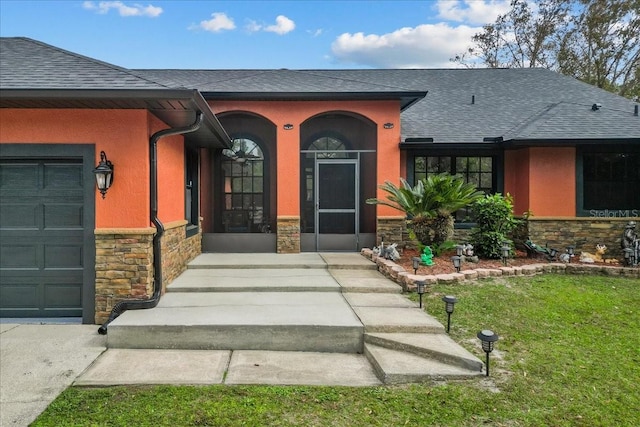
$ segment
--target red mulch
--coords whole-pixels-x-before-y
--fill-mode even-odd
[[[449,274],[456,272],[450,257],[456,255],[455,251],[451,252],[446,252],[438,257],[433,258],[434,265],[430,266],[420,265],[417,274],[424,275]],[[520,251],[516,251],[516,256],[508,260],[507,266],[524,266],[522,265],[545,263],[549,261],[542,257],[536,258],[530,258],[526,256],[526,252]],[[493,269],[505,266],[501,260],[480,259],[478,263],[466,262],[462,264],[461,270],[468,270],[482,268],[489,268]],[[416,249],[405,249],[401,255],[401,258],[394,262],[401,266],[408,272],[413,273],[413,267],[412,258],[421,255]]]

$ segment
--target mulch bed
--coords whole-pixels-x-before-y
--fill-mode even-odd
[[[426,275],[449,274],[457,272],[456,271],[450,258],[456,254],[454,250],[433,258],[434,266],[429,266],[421,265],[417,271],[417,275]],[[508,260],[507,265],[511,267],[544,263],[549,262],[543,257],[528,257],[526,252],[517,250],[515,257]],[[480,259],[478,263],[466,262],[462,264],[461,270],[472,270],[484,268],[489,269],[496,269],[504,266],[502,260],[488,259]],[[422,254],[415,249],[408,248],[402,251],[401,258],[393,262],[403,267],[407,272],[414,273],[412,258]],[[574,257],[571,262],[578,263],[577,257]],[[606,265],[602,263],[596,263],[596,265]]]

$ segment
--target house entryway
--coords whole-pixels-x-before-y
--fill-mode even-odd
[[[354,251],[358,250],[359,234],[359,191],[358,186],[359,166],[357,160],[347,159],[317,159],[315,168],[317,185],[315,189],[315,208],[314,216],[315,232],[315,251]]]

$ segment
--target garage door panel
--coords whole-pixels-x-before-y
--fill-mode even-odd
[[[82,305],[82,283],[66,283],[64,284],[46,284],[44,293],[45,299],[45,305],[47,310],[52,309],[58,309],[62,308],[67,309],[74,309]]]
[[[82,164],[58,163],[44,163],[44,190],[63,189],[76,189],[81,190],[83,186]]]
[[[83,269],[83,248],[81,244],[77,245],[65,245],[49,244],[44,246],[44,268],[47,269],[59,268],[72,269]]]
[[[2,300],[2,308],[5,309],[30,308],[37,309],[40,305],[39,295],[40,295],[39,285],[32,283],[3,283],[0,287],[0,300]]]
[[[81,203],[67,204],[60,204],[48,203],[43,207],[44,215],[44,229],[59,228],[72,228],[83,229],[83,206]]]
[[[12,229],[16,228],[21,229],[38,229],[39,225],[38,222],[39,204],[14,203],[10,203],[3,198],[1,201],[0,210],[1,226],[0,231],[7,229]]]
[[[5,239],[3,235],[3,242],[0,246],[0,256],[2,259],[2,270],[15,269],[39,269],[41,264],[39,254],[41,245],[36,243],[14,243],[4,242]]]
[[[24,190],[30,190],[34,191],[39,189],[39,165],[36,163],[30,163],[10,164],[3,161],[0,165],[0,189],[8,189],[13,190],[17,189]]]

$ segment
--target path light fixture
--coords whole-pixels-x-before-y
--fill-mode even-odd
[[[416,284],[417,288],[417,292],[419,296],[419,308],[423,308],[423,295],[425,292],[426,281],[417,281]]]
[[[574,256],[575,250],[575,246],[571,245],[570,245],[568,246],[567,246],[566,250],[569,256],[569,261],[568,259],[569,264],[571,262],[571,258]]]
[[[459,274],[461,266],[462,261],[462,257],[460,256],[452,256],[451,259],[452,262],[454,267]]]
[[[442,298],[442,301],[446,302],[445,303],[445,310],[447,314],[447,333],[449,333],[450,329],[450,323],[451,315],[454,311],[454,306],[457,301],[456,297],[454,296],[448,295]]]
[[[490,330],[483,330],[477,333],[477,337],[481,340],[482,344],[482,348],[486,355],[486,376],[489,376],[489,354],[493,351],[494,347],[494,343],[499,339],[499,336]]]
[[[464,245],[457,245],[456,248],[456,255],[460,257],[463,255],[464,247]]]
[[[556,260],[556,255],[557,257],[558,250],[551,248],[549,254],[549,261],[553,261]]]
[[[108,160],[105,152],[101,150],[100,155],[100,162],[93,171],[95,175],[97,187],[101,194],[103,199],[105,198],[107,190],[110,188],[113,182],[113,177],[114,167],[112,163]]]
[[[420,265],[421,259],[418,257],[413,257],[412,260],[414,272],[414,274],[417,274],[417,271]]]
[[[511,250],[511,248],[508,242],[503,242],[502,249],[501,247],[502,253],[502,257],[503,263],[506,267],[507,264],[507,261],[509,257]]]

